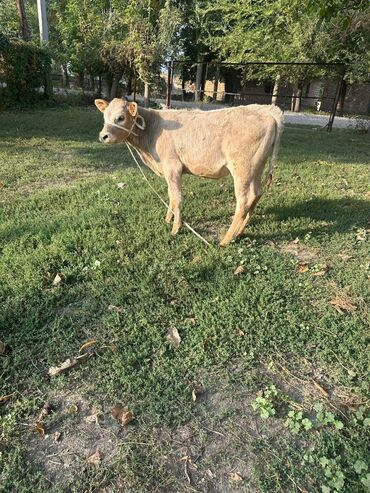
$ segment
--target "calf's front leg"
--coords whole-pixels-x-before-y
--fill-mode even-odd
[[[169,209],[166,216],[166,222],[170,222],[173,214],[174,219],[171,234],[175,236],[181,227],[181,208],[182,202],[181,183],[182,167],[179,163],[175,162],[169,162],[164,165],[163,168],[164,175],[168,186],[169,204]]]

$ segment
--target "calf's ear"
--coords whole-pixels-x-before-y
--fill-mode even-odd
[[[128,110],[130,114],[134,117],[136,116],[138,108],[138,106],[136,102],[130,102],[128,105]]]
[[[109,103],[103,99],[97,99],[93,102],[95,102],[95,106],[102,112],[104,113],[105,109],[109,106]]]

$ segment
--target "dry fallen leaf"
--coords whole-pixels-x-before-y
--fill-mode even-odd
[[[103,415],[102,408],[100,405],[93,405],[91,411],[91,415],[85,417],[85,421],[89,423],[94,423],[99,424],[99,418]]]
[[[114,351],[114,353],[118,351],[118,349],[116,345],[105,345],[107,346],[102,346],[102,350],[104,348],[106,348],[110,349],[113,353]]]
[[[241,265],[237,267],[234,272],[234,276],[237,276],[243,274],[245,271],[245,267]]]
[[[167,340],[176,348],[178,348],[181,342],[181,338],[178,331],[176,327],[172,327],[169,331],[167,335]]]
[[[99,424],[99,414],[93,414],[85,417],[85,421],[88,423],[94,423]]]
[[[235,333],[238,337],[242,337],[246,335],[245,334],[240,328],[237,328],[235,332]]]
[[[296,237],[295,240],[294,239],[291,243],[295,244],[299,244],[300,241],[298,237]]]
[[[353,256],[345,253],[339,253],[337,256],[343,260],[346,260],[353,259]]]
[[[368,232],[364,229],[358,229],[356,233],[356,241],[365,241],[367,233]]]
[[[197,395],[195,389],[193,389],[192,392],[192,401],[195,402],[197,398]]]
[[[336,297],[336,298],[330,301],[330,303],[339,313],[343,313],[345,311],[349,311],[351,312],[356,310],[358,306],[353,305],[348,299],[339,297]]]
[[[312,380],[312,381],[314,385],[320,392],[324,397],[328,398],[329,394],[320,384],[313,379]]]
[[[80,353],[87,349],[96,344],[97,340],[94,339],[86,342],[80,347],[79,352]]]
[[[43,437],[45,436],[45,430],[44,425],[41,421],[37,421],[35,424],[35,429],[38,434]]]
[[[231,474],[230,472],[230,480],[234,482],[238,482],[242,481],[242,477],[236,472],[232,472]]]
[[[111,414],[113,418],[120,420],[124,411],[124,409],[122,405],[120,404],[118,404],[114,406],[111,411]]]
[[[121,404],[117,404],[112,408],[111,413],[113,417],[114,418],[121,422],[121,426],[125,426],[130,422],[135,419],[134,414],[130,411],[125,411],[123,406]]]
[[[37,421],[42,421],[44,418],[52,413],[53,409],[51,405],[52,404],[46,403],[41,410],[39,415]]]
[[[49,368],[48,374],[51,376],[56,376],[69,370],[74,367],[90,358],[92,354],[90,353],[86,353],[81,355],[74,358],[69,358],[65,361],[59,366],[57,367],[53,367]]]
[[[14,391],[13,393],[0,397],[0,404],[3,404],[7,402],[11,399],[14,394]]]
[[[122,314],[124,311],[123,307],[116,306],[112,304],[108,305],[108,307],[109,312],[110,311],[114,311],[114,312]]]
[[[77,414],[79,410],[77,405],[76,404],[72,404],[69,408],[68,412],[72,414]]]
[[[307,262],[300,262],[298,265],[298,272],[300,273],[304,273],[308,271],[309,269],[309,267]]]
[[[130,411],[128,411],[123,413],[120,420],[122,426],[126,426],[129,423],[135,419],[134,414]]]
[[[124,240],[116,240],[116,245],[118,246],[122,246],[124,244]]]
[[[313,273],[314,276],[323,276],[327,273],[329,269],[329,265],[325,263],[321,265],[321,269],[318,271]]]
[[[97,450],[96,448],[96,452],[89,457],[87,459],[89,463],[95,465],[95,466],[99,466],[101,462],[102,458],[102,455],[98,448]]]
[[[52,283],[52,285],[56,287],[59,286],[62,280],[61,276],[57,273]]]
[[[6,344],[2,341],[0,341],[0,355],[4,354],[6,350]]]
[[[61,432],[58,432],[58,431],[54,433],[53,436],[55,442],[58,442],[59,441],[61,436]]]
[[[122,182],[118,183],[117,184],[117,188],[119,189],[123,189],[127,187],[127,184]]]

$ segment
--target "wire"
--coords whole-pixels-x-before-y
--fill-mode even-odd
[[[131,147],[127,141],[126,140],[126,144],[128,149],[131,154],[132,157],[140,171],[143,177],[151,189],[162,203],[163,203],[168,210],[170,210],[173,215],[175,213],[174,212],[166,202],[154,188],[149,181],[144,172],[142,168],[132,150]],[[183,222],[184,226],[208,246],[211,246],[209,242],[193,228],[186,222]]]

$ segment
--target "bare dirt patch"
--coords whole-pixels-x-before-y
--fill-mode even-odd
[[[171,429],[165,426],[153,428],[144,416],[139,416],[136,424],[123,428],[111,417],[111,407],[88,402],[79,394],[73,392],[59,393],[49,400],[54,411],[45,418],[45,437],[37,434],[32,423],[24,438],[28,448],[30,460],[48,479],[62,488],[69,484],[86,467],[109,467],[119,462],[120,466],[111,481],[100,488],[98,493],[133,493],[139,491],[155,491],[159,493],[182,493],[194,491],[201,493],[259,492],[258,477],[264,474],[264,467],[279,455],[279,444],[282,440],[304,454],[310,443],[310,435],[293,436],[284,424],[288,409],[301,410],[310,418],[314,402],[322,401],[344,420],[348,412],[363,403],[345,389],[334,386],[325,372],[307,360],[287,362],[283,357],[276,357],[273,362],[267,362],[254,369],[247,369],[236,365],[211,376],[203,375],[199,379],[202,383],[197,389],[192,418],[185,424]],[[274,417],[265,420],[253,409],[252,404],[263,388],[275,385],[280,396]],[[95,465],[88,459],[99,450],[99,463]],[[230,381],[230,373],[236,376]]]
[[[298,241],[294,240],[295,241],[285,244],[281,245],[279,248],[281,252],[291,255],[301,262],[305,262],[309,263],[312,262],[316,262],[319,260],[319,256],[317,252],[313,249],[306,246],[302,244]]]
[[[85,400],[80,394],[70,393],[58,394],[49,400],[51,412],[43,421],[44,437],[37,432],[34,424],[30,422],[30,430],[24,435],[24,440],[27,444],[29,458],[36,468],[42,472],[48,480],[61,486],[65,485],[82,470],[89,465],[89,458],[98,450],[101,457],[101,466],[110,465],[119,454],[119,446],[125,432],[111,416],[109,410],[99,405],[93,405]]]

